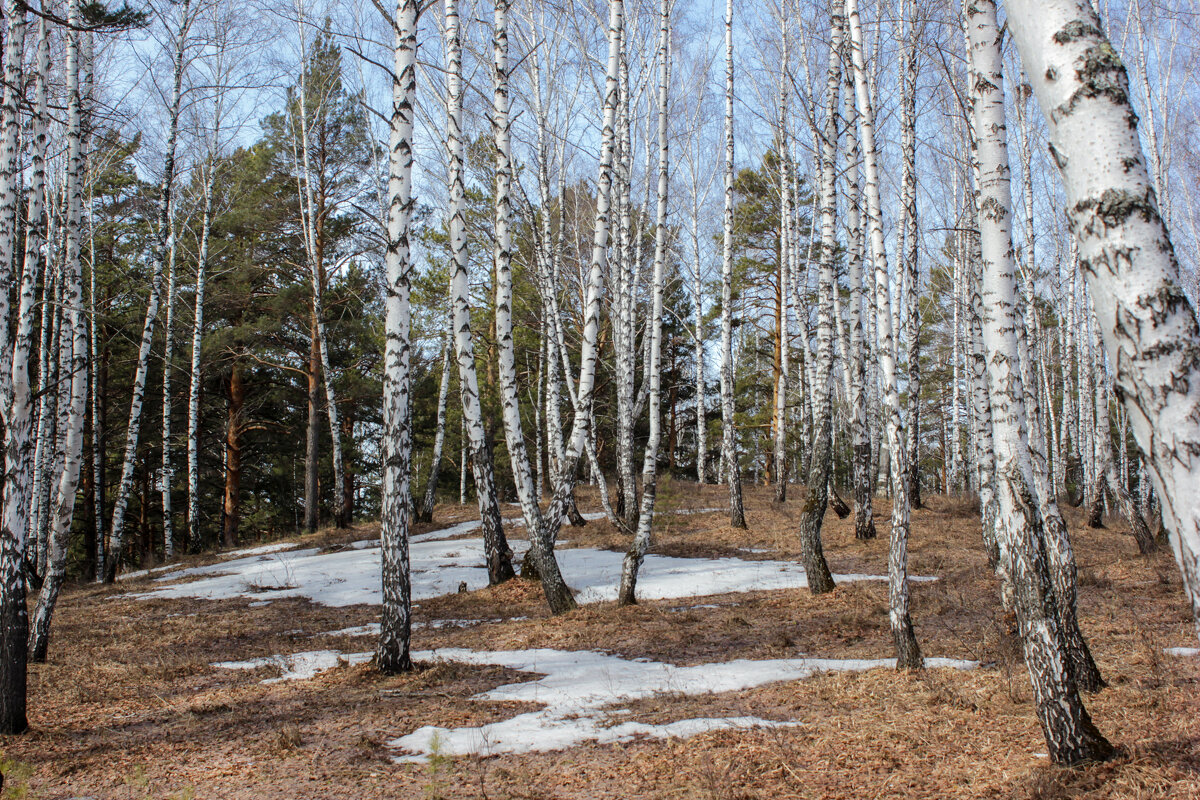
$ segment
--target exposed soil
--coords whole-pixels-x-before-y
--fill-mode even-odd
[[[30,667],[30,734],[1,740],[6,798],[321,798],[715,798],[1200,798],[1200,659],[1166,656],[1163,647],[1196,645],[1174,562],[1168,551],[1142,559],[1121,520],[1094,531],[1068,508],[1080,574],[1080,616],[1109,689],[1085,699],[1094,719],[1121,752],[1114,762],[1067,770],[1048,765],[1023,666],[980,544],[977,511],[966,501],[931,496],[913,518],[909,573],[940,578],[913,586],[915,632],[926,655],[980,660],[980,670],[830,674],[722,695],[657,697],[629,704],[621,720],[664,722],[694,716],[752,715],[800,723],[790,728],[715,732],[688,739],[580,747],[558,753],[436,760],[430,765],[395,764],[386,742],[424,725],[479,725],[536,707],[471,699],[482,691],[531,676],[497,667],[421,663],[413,674],[383,678],[368,664],[338,667],[309,680],[260,684],[279,668],[239,671],[213,668],[211,663],[325,648],[359,653],[373,648],[371,637],[330,636],[327,632],[378,620],[378,608],[327,608],[301,600],[138,600],[119,596],[150,584],[146,577],[112,587],[72,586],[60,602],[49,663]],[[416,621],[481,620],[466,627],[420,627],[413,647],[592,649],[686,665],[735,659],[809,656],[882,658],[892,656],[885,583],[846,583],[822,598],[799,589],[649,602],[626,609],[603,603],[552,619],[536,584],[518,580],[502,586],[425,601],[416,610]],[[725,514],[662,515],[652,552],[680,556],[796,559],[799,497],[776,507],[767,488],[747,490],[748,532],[730,529]],[[851,522],[828,514],[823,538],[834,573],[886,573],[887,503],[877,502],[879,540],[855,541]],[[662,511],[719,507],[728,499],[724,489],[672,481],[660,493]],[[565,546],[625,547],[627,539],[603,521],[564,530]],[[297,538],[305,546],[335,547],[378,535],[371,525]],[[472,516],[473,507],[439,506],[432,530]],[[581,507],[593,509],[595,497],[580,492]]]

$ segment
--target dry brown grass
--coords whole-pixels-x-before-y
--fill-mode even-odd
[[[533,707],[470,699],[481,691],[528,676],[496,667],[426,664],[410,675],[384,678],[367,665],[338,668],[310,680],[262,686],[271,669],[240,672],[213,669],[210,662],[331,647],[351,652],[369,649],[373,641],[315,634],[375,620],[371,607],[327,608],[292,598],[253,608],[246,599],[217,602],[119,599],[128,588],[73,587],[62,600],[49,663],[30,670],[31,734],[2,741],[9,790],[24,785],[33,798],[587,798],[1030,798],[1200,798],[1199,663],[1163,655],[1162,647],[1192,644],[1190,620],[1170,554],[1141,559],[1119,520],[1105,530],[1091,531],[1069,510],[1080,569],[1081,620],[1111,688],[1087,698],[1088,709],[1121,753],[1112,763],[1063,771],[1047,764],[1018,647],[997,601],[969,501],[933,497],[914,516],[910,571],[941,580],[913,586],[916,632],[926,655],[981,659],[986,667],[970,672],[828,674],[725,695],[657,697],[628,706],[636,720],[659,722],[690,716],[751,714],[800,724],[786,729],[714,732],[683,741],[643,741],[550,753],[434,762],[433,766],[393,765],[385,742],[425,724],[477,726]],[[549,618],[538,586],[520,580],[504,586],[423,602],[417,620],[531,617],[527,620],[417,631],[415,647],[585,648],[687,664],[718,660],[796,656],[890,656],[884,584],[845,584],[825,598],[794,590],[645,603],[637,607],[590,606],[560,618]],[[750,531],[733,531],[721,513],[672,517],[657,524],[655,551],[679,555],[795,558],[796,498],[779,508],[761,487],[746,492]],[[824,538],[834,572],[884,572],[887,540],[856,542],[851,523],[828,516]],[[677,507],[721,506],[725,490],[674,482],[668,500]],[[604,522],[563,531],[571,544],[622,548],[623,538]],[[302,540],[306,546],[336,547],[377,534],[367,525],[348,533],[324,531]],[[437,528],[471,513],[456,506],[439,510]],[[880,532],[887,533],[886,505],[881,503]],[[718,608],[678,610],[701,602]]]

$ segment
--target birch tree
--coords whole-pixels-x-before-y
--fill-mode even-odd
[[[900,66],[902,175],[901,179],[902,233],[902,258],[905,290],[905,304],[902,310],[904,332],[907,345],[908,409],[907,440],[908,460],[907,490],[910,508],[921,508],[920,463],[920,399],[921,385],[920,352],[919,230],[917,197],[916,136],[917,117],[916,106],[917,80],[920,68],[918,50],[918,20],[915,0],[905,0],[901,5],[901,23],[904,33]]]
[[[310,109],[317,117],[325,115],[327,102],[336,82],[324,73],[318,73],[317,87],[308,86],[310,65],[306,47],[306,21],[305,0],[297,0],[297,26],[302,50],[297,97],[299,130],[293,130],[293,158],[296,169],[297,194],[300,202],[300,223],[307,269],[311,283],[310,352],[308,370],[309,416],[306,461],[305,524],[310,533],[318,526],[317,431],[317,372],[322,376],[330,431],[335,525],[340,528],[349,525],[343,500],[344,471],[339,414],[329,355],[323,298],[326,284],[324,228],[328,211],[324,194],[318,200],[314,187],[314,171],[310,149]],[[318,108],[309,109],[310,89],[315,93]]]
[[[26,705],[27,666],[25,641],[28,629],[23,563],[25,552],[26,522],[24,515],[27,508],[22,496],[25,477],[22,473],[23,450],[27,448],[31,409],[29,405],[28,357],[19,352],[23,343],[10,340],[12,312],[8,288],[14,283],[19,135],[18,103],[24,42],[25,8],[14,1],[4,5],[8,26],[5,43],[4,90],[0,113],[0,294],[0,409],[4,430],[2,507],[3,518],[0,522],[0,733],[21,733],[27,728]],[[18,303],[18,327],[32,314],[32,282],[27,287],[23,277]],[[77,52],[69,55],[68,71],[76,65]],[[78,6],[72,1],[68,13],[78,13]],[[73,104],[78,105],[78,87],[76,82]]]
[[[907,475],[908,466],[896,368],[896,342],[894,337],[887,256],[882,225],[878,155],[876,147],[874,113],[865,62],[862,28],[857,0],[846,0],[845,8],[849,23],[852,63],[858,112],[858,128],[862,151],[868,228],[875,275],[876,334],[877,354],[882,379],[890,469],[890,488],[893,503],[891,540],[889,551],[889,617],[897,653],[897,667],[903,669],[921,668],[923,662],[913,631],[909,608],[909,590],[907,570],[907,546],[909,531],[909,499]]]
[[[853,69],[847,67],[844,71],[844,125],[846,129],[846,222],[849,240],[847,250],[847,278],[849,285],[849,299],[847,315],[849,345],[845,368],[849,374],[848,400],[851,409],[852,475],[856,538],[863,540],[875,538],[877,534],[873,519],[873,489],[871,428],[869,422],[866,362],[867,358],[864,329],[864,303],[867,299],[866,272],[864,268],[865,236],[861,208],[860,161],[855,104]],[[843,40],[843,63],[849,65],[848,51]]]
[[[998,511],[996,529],[1002,559],[1011,582],[1025,658],[1050,758],[1056,763],[1068,764],[1108,759],[1114,749],[1093,725],[1080,697],[1050,575],[1050,565],[1030,453],[1017,328],[1020,323],[1015,259],[1011,227],[1012,205],[1006,137],[1001,42],[994,0],[975,0],[966,10],[967,37],[975,79],[971,86],[972,110],[978,150],[977,209],[982,258],[983,328],[996,457]]]
[[[651,336],[648,396],[649,412],[649,433],[643,461],[641,505],[634,540],[623,561],[618,601],[622,606],[636,603],[636,582],[641,565],[650,543],[657,489],[657,465],[661,435],[661,356],[662,352],[664,275],[667,256],[667,228],[669,183],[668,90],[671,75],[670,54],[670,0],[660,0],[660,33],[658,50],[659,72],[658,95],[658,170],[654,261],[652,281],[651,315],[646,335]]]
[[[733,25],[733,0],[726,0],[725,31],[725,124],[724,195],[725,201],[722,258],[721,354],[721,392],[723,437],[722,454],[725,475],[730,495],[730,525],[735,528],[746,529],[739,463],[735,436],[734,379],[732,333],[733,276],[734,148],[733,108],[734,98]]]
[[[412,670],[410,651],[411,619],[411,590],[409,552],[411,437],[410,389],[411,257],[408,236],[414,203],[412,193],[414,106],[416,95],[417,29],[420,10],[419,0],[398,0],[393,19],[394,37],[387,198],[387,246],[385,257],[387,271],[385,369],[383,390],[384,432],[382,444],[384,458],[381,525],[382,615],[376,662],[381,672],[391,674]]]
[[[816,144],[820,160],[819,200],[821,223],[820,271],[818,278],[817,303],[818,322],[816,362],[811,383],[815,431],[815,440],[809,465],[808,490],[799,525],[801,553],[809,588],[815,595],[833,591],[834,582],[824,556],[821,538],[821,527],[828,503],[828,492],[832,461],[832,432],[833,300],[836,265],[836,168],[839,133],[839,101],[842,79],[840,58],[843,42],[845,23],[842,6],[834,2],[830,22],[830,44],[826,85],[825,129]]]
[[[445,0],[445,23],[444,36],[447,66],[447,102],[446,145],[449,161],[449,188],[448,223],[452,269],[450,292],[461,398],[485,546],[489,583],[498,584],[514,576],[509,549],[503,531],[495,483],[491,450],[483,424],[470,321],[470,304],[465,220],[464,147],[462,128],[463,110],[462,50],[457,0]]]
[[[1125,67],[1104,34],[1097,13],[1087,0],[1007,0],[1009,27],[1048,124],[1053,157],[1063,179],[1071,229],[1079,245],[1081,271],[1092,292],[1104,348],[1115,370],[1114,385],[1128,414],[1133,434],[1148,462],[1151,480],[1162,503],[1163,517],[1200,633],[1200,496],[1194,491],[1200,472],[1200,326],[1181,286],[1178,262],[1159,208],[1138,136]]]
[[[176,154],[184,72],[186,67],[186,51],[190,30],[195,17],[191,5],[192,0],[182,0],[178,27],[172,33],[172,85],[168,110],[168,126],[163,169],[159,184],[155,243],[151,254],[152,275],[132,391],[121,474],[114,503],[104,575],[104,583],[112,583],[115,579],[123,552],[125,520],[136,464],[150,355],[158,314],[165,267],[174,247],[173,229],[170,223],[173,213]]]
[[[451,354],[453,347],[453,330],[448,326],[446,332],[446,340],[443,348],[436,416],[435,436],[427,482],[421,505],[417,510],[416,517],[418,522],[432,522],[438,482],[443,456],[446,434],[446,422],[451,374]]]

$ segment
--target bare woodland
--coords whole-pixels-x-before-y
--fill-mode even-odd
[[[633,797],[924,797],[1200,797],[1200,662],[1200,159],[1200,19],[1185,0],[710,0],[495,0],[81,3],[3,0],[0,135],[0,431],[4,439],[0,583],[0,789],[11,797]]]

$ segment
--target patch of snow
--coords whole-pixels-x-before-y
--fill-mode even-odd
[[[460,663],[496,665],[543,675],[535,680],[504,685],[478,695],[476,699],[541,703],[546,707],[496,723],[450,729],[429,725],[386,743],[406,753],[395,758],[401,762],[422,762],[432,755],[484,755],[559,750],[586,742],[610,743],[639,737],[685,737],[716,729],[789,726],[797,724],[750,717],[681,719],[661,726],[630,722],[608,725],[609,714],[628,713],[628,709],[605,709],[610,705],[666,693],[707,694],[740,690],[780,681],[800,679],[823,671],[857,671],[894,666],[895,660],[809,659],[740,660],[686,667],[642,659],[630,660],[592,651],[561,651],[549,649],[485,652],[462,649],[445,649],[412,654],[420,660],[438,659]],[[932,658],[926,661],[928,667],[974,668],[977,662]]]
[[[1173,647],[1171,648],[1165,648],[1164,652],[1169,655],[1183,657],[1191,657],[1200,656],[1200,648],[1186,647]]]
[[[157,580],[162,585],[134,597],[149,598],[191,598],[217,600],[246,596],[260,603],[283,598],[302,597],[320,604],[337,607],[381,603],[379,547],[323,553],[314,548],[243,558],[212,565],[187,569]],[[804,569],[796,563],[772,560],[747,561],[736,558],[679,558],[651,554],[645,558],[638,584],[638,597],[648,600],[807,587]],[[423,541],[410,545],[412,597],[417,601],[455,593],[462,582],[472,591],[487,587],[483,539],[461,539],[450,541]],[[565,578],[582,604],[615,599],[624,553],[579,547],[556,551]],[[838,582],[887,580],[885,576],[851,574],[834,576]],[[518,559],[528,546],[525,542],[511,541]],[[175,585],[168,581],[186,576],[200,579]],[[914,581],[935,579],[914,577]]]
[[[692,610],[705,609],[717,609],[723,607],[721,604],[701,604],[699,605],[676,607],[669,609],[669,611],[676,613],[684,612]]]
[[[167,571],[178,569],[178,564],[168,564],[152,568],[133,571],[119,574],[116,579],[118,581],[132,580]]]
[[[293,680],[309,679],[320,673],[336,667],[341,660],[352,665],[368,662],[373,656],[373,652],[359,653],[344,653],[334,650],[317,650],[297,653],[290,655],[273,655],[244,661],[216,662],[211,666],[232,670],[250,670],[273,665],[278,666],[283,672],[279,677],[262,680],[262,684],[271,684]]]
[[[294,549],[298,547],[298,543],[292,542],[280,542],[271,544],[259,546],[251,548],[229,551],[220,555],[225,559],[269,554]]]
[[[726,508],[714,507],[709,508],[679,509],[663,513],[668,516],[673,515],[696,515],[710,513],[722,512],[727,510]],[[660,512],[656,512],[657,517]]]
[[[483,624],[500,623],[508,621],[520,621],[527,620],[526,615],[508,618],[474,619],[457,619],[435,620],[427,623],[423,622],[413,623],[412,629],[432,628],[434,629],[449,628],[470,627]],[[380,623],[370,623],[365,625],[345,628],[338,630],[314,634],[312,636],[346,636],[355,637],[380,635],[381,629]]]
[[[349,627],[337,630],[315,634],[312,636],[347,636],[351,637],[372,636],[378,636],[381,632],[381,624],[376,622],[360,626]]]

